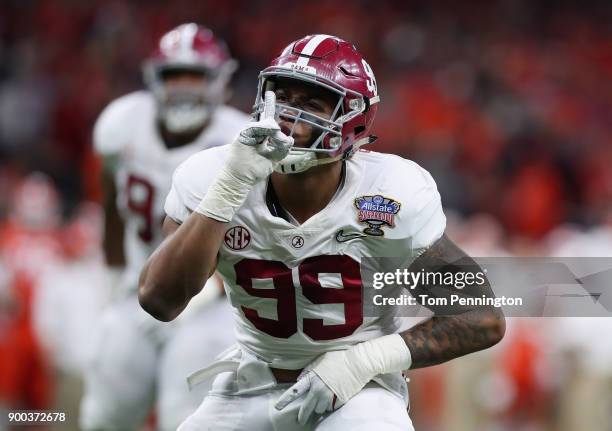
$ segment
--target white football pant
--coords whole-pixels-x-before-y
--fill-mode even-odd
[[[215,379],[212,390],[198,409],[181,424],[178,431],[303,431],[312,430],[321,431],[340,430],[363,431],[414,431],[412,424],[407,412],[407,391],[406,384],[400,373],[393,375],[385,375],[387,379],[378,379],[367,384],[365,388],[338,410],[322,415],[313,414],[306,426],[299,425],[297,419],[299,404],[295,402],[288,405],[285,409],[278,411],[274,406],[280,397],[292,384],[277,384],[267,365],[244,352],[223,357],[224,363],[228,360],[236,360],[236,371],[223,372]]]

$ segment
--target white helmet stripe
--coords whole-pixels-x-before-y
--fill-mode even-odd
[[[309,57],[304,57],[301,55],[311,56],[316,49],[325,39],[333,37],[333,36],[322,34],[315,36],[311,39],[308,42],[304,47],[300,54],[300,56],[297,61],[297,65],[303,66],[307,66],[310,59]]]
[[[180,45],[180,56],[187,58],[191,55],[194,39],[198,31],[198,26],[194,23],[189,23],[191,24],[184,25],[181,32]]]

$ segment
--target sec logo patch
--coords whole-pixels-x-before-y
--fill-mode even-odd
[[[241,226],[236,226],[227,230],[224,237],[224,242],[226,246],[233,250],[241,250],[245,248],[249,245],[251,240],[251,236],[248,230]]]

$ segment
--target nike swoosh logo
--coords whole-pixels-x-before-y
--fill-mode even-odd
[[[350,241],[356,239],[363,238],[367,236],[366,234],[358,232],[344,234],[344,230],[339,230],[336,235],[335,239],[339,242],[345,242]]]

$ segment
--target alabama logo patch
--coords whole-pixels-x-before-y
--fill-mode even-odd
[[[400,211],[401,204],[393,199],[378,195],[362,196],[355,199],[354,203],[358,211],[358,222],[367,224],[367,227],[362,231],[366,234],[374,236],[380,236],[384,235],[383,226],[395,227],[394,219],[396,215]]]

